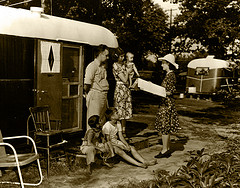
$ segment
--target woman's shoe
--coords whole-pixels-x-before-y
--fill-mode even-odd
[[[161,153],[161,151],[157,156],[156,154],[155,158],[168,158],[172,155],[171,154],[170,150],[166,151],[165,153]]]

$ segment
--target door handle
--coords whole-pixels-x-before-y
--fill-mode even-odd
[[[32,89],[33,92],[39,93],[39,90],[36,89]]]
[[[47,91],[43,90],[41,90],[42,95],[43,94],[47,93]]]
[[[44,94],[48,92],[44,90],[40,90],[42,91],[36,89],[32,89],[33,92],[40,93]]]

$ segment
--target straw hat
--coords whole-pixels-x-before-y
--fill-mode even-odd
[[[165,55],[164,57],[160,58],[157,59],[160,61],[164,60],[170,63],[175,66],[176,70],[177,68],[178,70],[179,66],[176,62],[175,64],[175,59],[174,55],[170,54]]]

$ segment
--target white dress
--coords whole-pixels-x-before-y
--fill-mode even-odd
[[[117,123],[117,125],[116,126],[112,125],[109,121],[105,123],[102,129],[103,133],[104,134],[108,134],[110,137],[110,141],[114,149],[116,148],[114,147],[122,148],[120,149],[127,150],[127,148],[124,144],[124,143],[119,140],[118,137],[118,131],[122,131],[122,128],[121,123]]]

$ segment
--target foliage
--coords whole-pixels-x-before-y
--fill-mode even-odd
[[[130,1],[124,0],[83,0],[79,1],[73,0],[54,0],[52,6],[52,14],[57,16],[64,17],[96,24],[103,25],[117,35],[120,46],[126,51],[132,51],[135,55],[135,60],[137,64],[142,61],[142,57],[149,51],[160,55],[161,56],[165,54],[169,51],[169,42],[176,38],[174,45],[172,49],[174,53],[190,52],[193,50],[201,51],[203,49],[207,48],[209,54],[213,54],[217,58],[224,59],[228,58],[227,51],[232,51],[232,59],[238,56],[239,43],[240,31],[239,27],[240,23],[240,0],[162,0],[172,3],[179,3],[181,14],[177,16],[171,29],[167,25],[167,16],[160,7],[151,0],[134,0]],[[31,1],[31,2],[13,6],[17,8],[25,8],[29,9],[32,6],[40,6],[41,1]],[[2,1],[0,5],[8,5],[20,2],[16,0],[10,0],[6,1]],[[44,0],[46,8],[46,13],[50,14],[50,0]],[[190,48],[197,43],[197,49]]]
[[[240,170],[240,165],[239,154],[231,151],[211,155],[204,153],[204,149],[200,150],[194,151],[189,151],[190,157],[186,164],[179,168],[175,173],[171,174],[167,171],[163,170],[159,170],[155,172],[155,179],[147,182],[145,180],[144,184],[141,182],[137,184],[132,182],[124,186],[122,185],[117,187],[129,187],[127,188],[136,187],[140,187],[163,188],[173,188],[177,187],[188,188],[221,188],[225,187],[236,188],[239,186],[240,182],[239,174]]]
[[[201,151],[194,151],[189,162],[184,166],[178,170],[177,175],[180,181],[178,183],[182,182],[185,184],[191,185],[193,187],[237,187],[239,184],[239,175],[238,175],[240,168],[239,158],[239,154],[235,155],[230,153],[223,153],[210,155],[205,153],[203,148]]]
[[[238,105],[238,101],[239,99],[240,93],[239,89],[232,88],[231,91],[224,89],[220,89],[219,92],[218,90],[216,94],[218,98],[218,100],[223,101],[224,104],[228,106],[233,106]]]
[[[154,182],[153,181],[149,181],[145,180],[146,181],[142,180],[144,181],[129,181],[128,183],[117,185],[111,186],[111,188],[137,188],[135,187],[140,188],[148,188],[152,186],[153,184],[154,186]]]
[[[44,13],[49,14],[56,16],[73,19],[75,20],[89,22],[87,23],[101,24],[102,19],[101,4],[101,0],[83,0],[79,1],[73,0],[55,0],[53,1],[49,0],[45,0],[37,1],[34,0],[27,3],[24,3],[17,5],[12,6],[15,8],[21,8],[28,9],[28,10],[33,6],[44,7]],[[18,0],[8,0],[0,2],[0,5],[8,6],[21,2]],[[51,4],[52,1],[52,5]]]
[[[207,47],[209,54],[214,54],[217,58],[224,59],[226,56],[228,47],[233,44],[236,39],[239,39],[240,35],[239,25],[240,23],[240,13],[239,0],[189,0],[181,0],[180,6],[181,14],[176,18],[175,23],[176,29],[175,27],[176,36],[179,36],[185,40],[190,38],[191,39],[201,43],[203,46]]]
[[[87,0],[77,1],[55,0],[53,6],[53,15],[59,16],[102,25],[110,30],[117,36],[120,47],[126,51],[132,51],[135,55],[135,61],[139,69],[142,67],[141,63],[143,54],[149,51],[160,54],[165,54],[168,48],[166,44],[169,39],[167,38],[168,30],[166,21],[168,17],[158,5],[153,4],[151,0],[135,0],[131,1],[123,0],[98,0],[97,3],[93,0]]]
[[[165,53],[167,49],[166,46],[167,37],[168,30],[166,21],[168,17],[158,5],[154,4],[149,0],[135,0],[131,1],[125,0],[104,0],[102,5],[104,14],[103,19],[103,25],[114,33],[118,38],[119,46],[125,50],[123,51],[132,51],[135,55],[135,61],[138,65],[143,55],[149,51],[160,54],[161,55]]]
[[[41,6],[41,1],[31,1],[27,3],[20,3],[24,1],[14,0],[2,0],[1,2],[0,0],[0,5],[4,6],[8,6],[16,8],[21,8],[30,9],[31,6],[39,6],[37,7]]]
[[[207,54],[204,50],[200,50],[198,51],[194,51],[194,52],[190,54],[178,53],[176,55],[176,62],[180,65],[179,67],[179,71],[182,72],[186,72],[188,71],[187,67],[188,63],[194,59],[203,58],[207,57],[208,53]]]
[[[71,0],[54,0],[53,3],[53,15],[59,16],[60,17],[64,17],[77,20],[80,21],[89,22],[87,23],[101,24],[102,15],[101,8],[101,0],[83,0],[79,1]]]
[[[182,1],[183,0],[163,0],[163,2],[168,2],[169,1],[171,3],[176,4]]]
[[[52,7],[50,0],[44,0],[43,2],[45,13],[57,16],[96,24],[104,26],[117,35],[120,47],[126,51],[132,51],[135,55],[135,62],[140,69],[143,55],[149,51],[162,55],[166,54],[168,48],[169,37],[168,33],[167,16],[160,7],[152,2],[152,0],[134,0],[130,1],[126,0],[83,0],[79,1],[73,0],[56,0],[52,1]],[[32,6],[41,6],[41,4],[35,5],[31,4],[34,2],[30,2],[25,4],[20,5],[20,7],[29,9]],[[10,0],[5,3],[13,3],[18,0]]]
[[[228,145],[228,151],[227,152],[232,154],[235,155],[239,155],[240,153],[240,139],[229,139],[228,141],[227,139]]]

